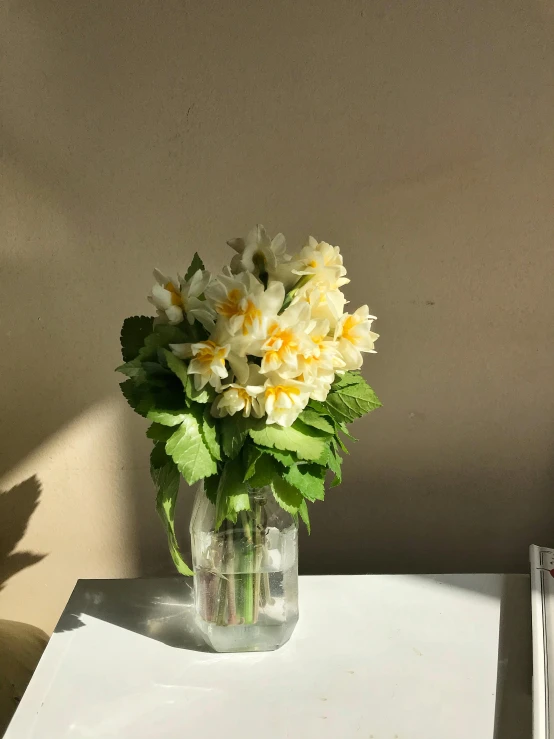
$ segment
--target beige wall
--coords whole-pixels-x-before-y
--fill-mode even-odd
[[[151,268],[182,269],[197,248],[214,270],[228,257],[224,242],[259,221],[298,244],[309,233],[341,245],[353,280],[349,296],[355,305],[366,301],[379,317],[379,354],[367,361],[365,373],[382,398],[385,408],[359,423],[343,486],[313,511],[313,534],[301,544],[304,571],[525,570],[528,543],[554,544],[554,207],[554,14],[551,0],[420,0],[247,2],[7,0],[0,10],[2,65],[1,353],[0,544],[0,615],[52,628],[76,578],[137,575],[167,569],[164,537],[154,511],[143,422],[128,410],[117,391],[118,332],[123,316],[146,311]]]

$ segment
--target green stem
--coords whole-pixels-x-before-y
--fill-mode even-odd
[[[236,597],[235,576],[234,572],[235,568],[234,564],[235,558],[234,535],[234,530],[232,522],[227,521],[226,538],[226,552],[227,568],[226,566],[228,580],[227,587],[228,609],[228,621],[229,625],[237,624]]]
[[[254,593],[253,588],[253,545],[251,521],[249,519],[248,512],[242,510],[241,515],[245,537],[245,550],[242,558],[244,575],[244,591],[243,595],[244,613],[244,624],[252,624],[254,611],[253,602]]]
[[[257,623],[259,615],[261,580],[262,541],[261,530],[261,521],[262,507],[259,501],[255,501],[254,506],[254,549],[255,555],[253,599],[253,622]]]
[[[226,611],[226,589],[227,582],[224,576],[220,574],[219,579],[217,595],[216,602],[217,606],[216,625],[226,625],[225,613]]]

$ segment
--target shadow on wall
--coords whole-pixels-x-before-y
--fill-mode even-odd
[[[9,579],[22,570],[42,560],[46,555],[28,551],[15,552],[15,548],[26,532],[29,521],[37,506],[41,493],[41,484],[35,475],[7,491],[0,492],[0,591]]]

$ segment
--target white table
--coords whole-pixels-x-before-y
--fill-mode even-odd
[[[530,739],[530,642],[528,578],[521,576],[481,575],[406,576],[336,576],[302,577],[300,588],[301,619],[290,642],[277,652],[225,655],[206,652],[193,624],[190,582],[182,578],[147,580],[88,580],[79,581],[4,739],[83,739],[87,738],[154,739],[218,738],[317,739],[494,739]]]

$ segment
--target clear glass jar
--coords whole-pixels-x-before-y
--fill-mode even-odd
[[[275,650],[288,641],[298,620],[298,528],[294,519],[277,504],[269,487],[253,490],[244,485],[250,500],[250,510],[239,512],[236,523],[225,520],[219,529],[215,530],[216,514],[215,506],[209,501],[201,484],[197,492],[190,527],[195,588],[196,621],[208,645],[218,652],[265,651]]]

